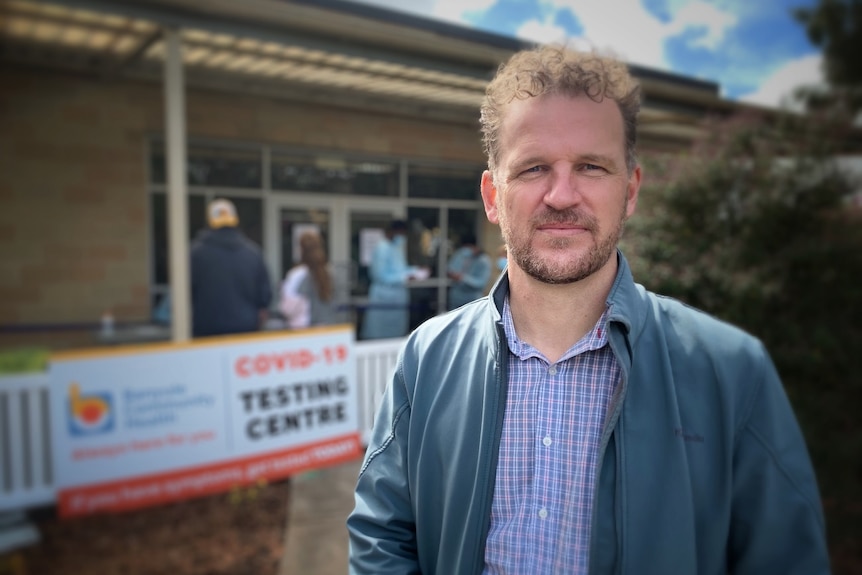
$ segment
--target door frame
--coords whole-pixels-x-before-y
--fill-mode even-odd
[[[274,283],[278,294],[283,278],[281,267],[282,258],[281,215],[282,209],[298,209],[321,208],[329,211],[329,228],[326,232],[328,239],[329,260],[333,263],[338,264],[350,261],[350,214],[360,212],[389,213],[393,219],[405,217],[406,207],[400,198],[377,198],[327,195],[304,192],[286,193],[280,192],[276,194],[270,194],[265,198],[264,233],[264,252],[267,265],[272,272]],[[272,306],[278,305],[275,297]]]

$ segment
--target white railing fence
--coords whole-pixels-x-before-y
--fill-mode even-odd
[[[5,377],[0,382],[0,511],[51,504],[55,500],[54,480],[52,466],[49,403],[49,388],[47,372]]]
[[[359,427],[363,444],[368,445],[375,415],[379,406],[383,392],[391,379],[396,364],[398,352],[404,340],[399,338],[356,342],[357,378],[359,409],[358,408]]]
[[[51,425],[49,405],[49,383],[47,373],[0,377],[0,512],[53,504],[56,498],[52,465],[51,436]],[[358,422],[362,440],[366,445],[383,392],[391,379],[403,338],[355,342],[356,380],[358,400]]]

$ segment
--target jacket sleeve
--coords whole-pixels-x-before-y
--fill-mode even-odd
[[[201,281],[200,258],[196,248],[197,244],[196,243],[192,245],[189,259],[189,265],[190,277],[189,277],[191,297],[193,301],[197,295]]]
[[[258,279],[259,292],[258,297],[258,309],[264,310],[268,308],[272,299],[272,286],[270,282],[269,275],[265,262],[261,259],[259,264]]]
[[[357,484],[355,495],[355,507],[347,521],[351,575],[377,575],[385,573],[408,575],[420,573],[417,554],[415,522],[407,477],[407,435],[409,427],[410,408],[399,366],[395,376],[384,394]]]
[[[802,434],[778,375],[766,351],[760,346],[762,359],[755,390],[737,436],[734,453],[732,521],[728,553],[730,572],[735,575],[824,575],[830,572],[822,508],[815,476]]]

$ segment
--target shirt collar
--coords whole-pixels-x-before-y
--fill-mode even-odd
[[[611,310],[610,304],[608,305],[592,329],[577,342],[558,360],[563,361],[585,352],[597,350],[605,346],[608,342],[607,331],[607,323]],[[520,359],[524,360],[534,357],[547,361],[544,355],[532,346],[518,338],[514,325],[509,304],[509,297],[507,292],[503,303],[502,320],[508,346],[511,352]]]

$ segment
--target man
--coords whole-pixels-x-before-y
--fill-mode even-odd
[[[489,256],[482,251],[477,244],[475,236],[468,233],[463,236],[460,247],[452,256],[448,263],[447,274],[452,283],[449,289],[449,309],[451,310],[482,296],[491,274],[491,262]]]
[[[499,225],[508,250],[508,269],[487,297],[425,323],[408,338],[383,401],[356,488],[356,506],[349,519],[351,573],[498,574],[824,574],[829,571],[823,520],[815,478],[800,431],[767,352],[754,337],[675,301],[654,295],[633,282],[626,260],[616,247],[626,219],[634,212],[642,176],[635,152],[639,91],[622,62],[548,47],[514,55],[488,87],[480,118],[489,165],[480,185],[488,219]]]
[[[368,308],[363,319],[361,335],[363,339],[396,338],[407,334],[409,327],[409,309],[410,297],[406,283],[418,273],[417,267],[407,265],[404,253],[406,244],[407,226],[405,220],[393,220],[385,231],[385,237],[375,245],[369,270],[371,283],[369,290]]]
[[[258,331],[266,319],[271,298],[271,287],[268,273],[259,248],[244,236],[238,228],[239,221],[234,204],[227,199],[216,199],[207,206],[208,228],[199,234],[191,249],[191,276],[193,337]]]

